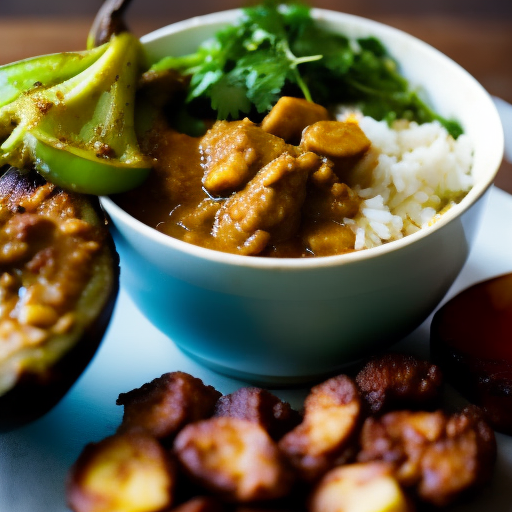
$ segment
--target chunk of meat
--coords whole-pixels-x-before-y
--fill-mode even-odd
[[[268,244],[293,237],[299,229],[301,217],[301,208],[305,199],[308,176],[320,166],[320,159],[312,153],[306,153],[296,158],[288,153],[284,153],[264,167],[249,183],[244,189],[230,197],[219,210],[213,228],[213,236],[217,239],[219,249],[228,252],[249,255],[256,255],[262,252]]]
[[[338,223],[334,221],[327,220],[318,222],[310,222],[304,227],[302,236],[304,244],[313,256],[326,256],[344,254],[354,249],[356,236],[353,230],[347,225]]]
[[[245,502],[274,499],[286,495],[290,489],[293,479],[293,475],[284,464],[277,446],[261,426],[248,421],[230,417],[217,417],[187,425],[175,438],[174,449],[181,463],[191,478],[204,487],[230,501]]]
[[[263,120],[260,127],[265,131],[283,139],[287,142],[293,144],[299,144],[303,130],[308,126],[316,122],[331,119],[327,109],[320,105],[301,98],[289,97],[281,97],[275,105]]]
[[[343,223],[348,218],[353,218],[359,211],[361,201],[357,194],[347,185],[336,180],[329,186],[320,186],[312,187],[305,202],[303,210],[304,218],[313,221],[331,221],[339,223]]]
[[[176,472],[173,464],[163,448],[153,437],[141,432],[122,434],[116,434],[97,443],[87,445],[71,470],[67,491],[68,502],[73,512],[154,512],[162,510],[171,505],[174,499]]]
[[[286,433],[299,424],[301,420],[300,414],[292,409],[290,405],[266,390],[254,387],[242,387],[233,393],[220,398],[216,404],[214,416],[221,417],[233,417],[253,422],[258,424],[267,431],[273,439],[279,439]]]
[[[238,122],[217,121],[201,140],[200,147],[202,165],[205,171],[203,179],[203,185],[211,194],[227,194],[244,186],[260,169],[286,151],[292,153],[296,152],[295,148],[286,144],[282,139],[266,132],[246,118]]]
[[[370,148],[371,143],[357,123],[352,122],[330,121],[318,121],[305,129],[302,135],[302,139],[300,144],[303,149],[314,152],[320,155],[335,159],[357,157],[361,156]]]
[[[291,464],[298,472],[302,479],[312,481],[317,479],[336,463],[344,462],[352,453],[354,437],[359,423],[361,408],[361,403],[355,383],[347,375],[341,375],[330,379],[312,389],[305,401],[303,422],[283,437],[279,442],[279,447]]]
[[[215,404],[222,394],[210,386],[205,385],[200,379],[183,372],[174,372],[165,374],[140,388],[119,395],[116,404],[124,406],[124,413],[120,431],[143,430],[149,432],[157,438],[167,438],[174,435],[187,423],[207,418],[213,414]]]
[[[361,200],[346,184],[341,182],[333,170],[333,163],[324,159],[320,167],[311,176],[307,194],[302,211],[302,221],[301,233],[302,243],[313,256],[325,256],[345,253],[354,250],[355,240],[355,231],[346,224],[346,219],[352,219],[359,211]]]
[[[372,359],[363,367],[356,377],[356,382],[366,403],[373,414],[379,413],[393,409],[412,409],[427,408],[438,405],[440,401],[443,381],[442,373],[439,367],[427,361],[420,360],[412,356],[401,354],[387,354]]]
[[[184,232],[182,236],[183,240],[189,243],[196,243],[197,240],[203,240],[211,237],[211,232],[217,213],[221,207],[221,203],[210,198],[205,198],[195,208],[183,209],[179,212],[175,212],[176,217],[179,217],[179,223],[180,227]]]

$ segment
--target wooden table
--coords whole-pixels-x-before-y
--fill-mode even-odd
[[[510,18],[461,16],[433,14],[425,15],[400,15],[382,14],[372,15],[357,9],[357,3],[346,2],[355,14],[364,15],[406,31],[424,40],[444,53],[457,62],[476,78],[490,93],[512,103],[512,67],[509,62],[512,51],[512,23]],[[83,49],[92,17],[61,17],[53,16],[44,18],[15,17],[9,18],[0,18],[0,64],[39,54]],[[194,3],[190,8],[182,7],[158,17],[150,18],[137,15],[135,19],[129,19],[131,28],[138,36],[162,26],[190,16],[209,12],[214,9],[228,8],[237,5],[231,0],[222,0],[213,7],[205,2]],[[500,187],[512,194],[512,164],[504,161],[495,182]],[[335,0],[325,0],[316,4],[324,7],[337,7]]]

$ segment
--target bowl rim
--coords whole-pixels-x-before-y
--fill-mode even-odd
[[[375,30],[396,37],[404,38],[452,66],[477,88],[487,101],[491,116],[495,117],[498,136],[495,159],[491,164],[494,169],[476,182],[462,200],[447,211],[434,224],[402,238],[375,247],[338,255],[307,258],[280,258],[240,255],[223,252],[194,245],[171,237],[145,224],[129,214],[115,203],[110,197],[102,196],[99,200],[109,216],[121,222],[143,238],[147,238],[170,249],[201,259],[222,264],[265,269],[305,269],[345,265],[373,259],[416,243],[457,219],[476,203],[492,185],[501,163],[504,152],[504,136],[498,111],[490,95],[476,79],[457,63],[429,44],[406,32],[383,23],[356,15],[320,8],[311,8],[312,17],[320,21],[337,22],[351,22],[365,29]],[[241,15],[243,9],[231,9],[193,17],[162,27],[139,38],[144,46],[177,33],[209,25],[227,24]]]

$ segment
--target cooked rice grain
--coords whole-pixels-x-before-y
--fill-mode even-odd
[[[366,175],[369,186],[365,188],[355,184],[354,189],[364,201],[359,213],[353,222],[348,222],[356,234],[355,250],[371,248],[415,232],[432,224],[437,218],[465,195],[474,183],[471,175],[472,159],[472,148],[468,135],[462,135],[455,141],[440,123],[434,122],[419,125],[414,122],[398,121],[390,128],[386,122],[367,117],[359,116],[359,124],[372,143],[374,154],[363,160],[356,172],[359,177]],[[340,113],[340,118],[346,117],[346,113]]]

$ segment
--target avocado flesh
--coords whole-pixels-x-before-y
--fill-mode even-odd
[[[151,167],[150,161],[140,152],[134,126],[134,107],[136,88],[142,61],[142,50],[139,40],[127,32],[113,36],[107,44],[81,53],[81,61],[77,56],[65,58],[67,54],[41,57],[0,67],[0,126],[0,165],[7,164],[21,168],[35,167],[48,180],[66,189],[93,194],[108,194],[121,192],[137,186],[146,178]],[[62,65],[54,76],[48,77],[49,71],[42,72],[44,62],[50,60],[57,62],[60,58]],[[41,158],[41,144],[52,149],[49,162]],[[40,74],[47,78],[47,86],[41,81],[23,91]]]

